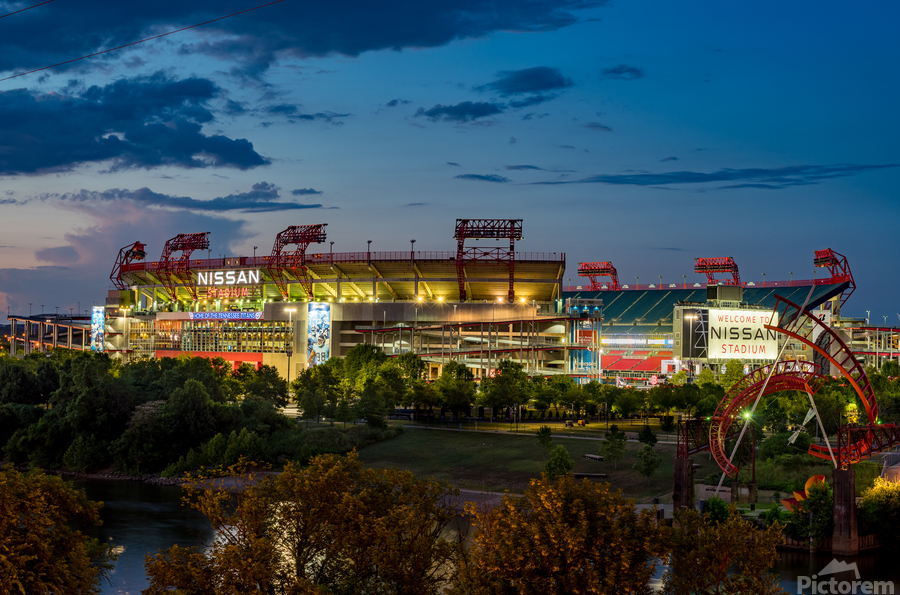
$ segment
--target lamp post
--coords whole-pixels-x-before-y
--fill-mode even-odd
[[[29,303],[29,317],[31,317],[32,313],[32,303]],[[899,315],[898,317],[900,317]]]
[[[793,271],[789,272],[790,276],[790,284],[792,287],[793,281]]]
[[[288,330],[290,338],[290,344],[286,350],[286,353],[288,361],[288,372],[287,376],[289,396],[290,396],[291,374],[291,364],[290,362],[293,350],[293,336],[292,315],[296,310],[296,308],[285,308],[289,315],[289,323]]]
[[[693,315],[688,315],[684,317],[689,320],[689,344],[688,346],[687,357],[690,362],[692,359],[692,348],[693,350],[692,340],[693,322],[697,317]],[[688,368],[690,373],[689,375],[692,376],[692,366],[689,364]]]
[[[766,285],[765,282],[766,273],[763,272],[762,274],[763,278],[763,287],[767,286]]]
[[[662,288],[662,276],[659,276],[659,288]]]
[[[256,251],[258,248],[258,246],[253,246],[254,254],[254,262],[255,264],[256,255]]]
[[[686,275],[683,275],[683,289],[686,289]]]

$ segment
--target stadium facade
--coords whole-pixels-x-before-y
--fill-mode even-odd
[[[695,272],[706,272],[708,282],[620,285],[612,263],[580,263],[579,274],[590,283],[565,286],[566,256],[556,252],[515,252],[515,243],[522,238],[522,220],[460,219],[455,228],[456,251],[436,252],[409,251],[383,252],[333,252],[307,252],[309,246],[326,242],[325,224],[292,226],[277,235],[270,255],[209,258],[207,233],[180,234],[167,242],[158,261],[147,261],[145,244],[137,242],[120,250],[110,277],[116,289],[109,291],[104,306],[94,308],[91,316],[11,316],[11,353],[18,356],[57,347],[101,351],[123,360],[186,355],[222,358],[229,362],[273,365],[288,377],[364,342],[395,356],[412,349],[428,362],[428,378],[437,378],[445,361],[463,361],[479,378],[492,373],[499,360],[510,358],[521,363],[530,375],[570,374],[586,381],[598,377],[645,386],[683,368],[694,374],[704,365],[717,366],[737,357],[750,365],[774,360],[781,347],[765,335],[763,319],[780,295],[847,327],[847,336],[858,341],[871,330],[859,321],[840,322],[840,306],[855,287],[845,258],[829,250],[816,252],[816,265],[830,270],[830,278],[763,283],[741,282],[733,259],[696,259]],[[867,340],[876,358],[880,348],[896,346],[896,332],[880,332],[881,342]],[[813,359],[802,345],[786,345],[782,358]],[[728,279],[715,279],[717,271],[731,274]]]

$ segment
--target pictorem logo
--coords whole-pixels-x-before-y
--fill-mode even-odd
[[[850,563],[833,559],[817,575],[797,577],[797,594],[824,595],[859,595],[894,595],[895,591],[894,581],[862,581],[856,562]],[[839,579],[836,575],[842,575]]]

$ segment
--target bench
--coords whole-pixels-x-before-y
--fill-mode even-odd
[[[603,462],[604,458],[600,455],[590,454],[585,454],[584,453],[583,458],[590,460],[599,462]]]

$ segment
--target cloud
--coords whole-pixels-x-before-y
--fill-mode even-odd
[[[599,175],[586,178],[580,180],[535,182],[535,184],[571,184],[598,183],[614,185],[661,186],[691,184],[712,184],[726,182],[734,182],[738,183],[719,187],[720,189],[750,187],[754,188],[781,189],[791,186],[814,184],[824,180],[851,176],[865,172],[900,167],[900,164],[867,165],[847,164],[833,165],[801,165],[778,168],[724,169],[711,173],[685,171],[658,173],[646,173]]]
[[[516,144],[518,141],[516,137],[512,136],[511,136],[508,141],[508,144]]]
[[[385,107],[395,107],[399,105],[402,105],[411,103],[412,102],[408,100],[398,99],[393,99],[385,104]]]
[[[672,161],[676,161],[679,159],[676,157],[672,156],[659,160],[662,162]]]
[[[462,166],[458,163],[454,162],[449,162],[448,160],[447,165],[449,165],[455,167],[460,167]]]
[[[569,145],[564,144],[562,145],[556,145],[556,147],[564,149],[575,149],[576,147]]]
[[[595,122],[591,122],[584,125],[584,127],[593,130],[606,132],[610,132],[613,130],[609,127]]]
[[[323,121],[337,125],[343,124],[336,119],[349,117],[350,113],[337,113],[328,111],[309,114],[310,113],[301,113],[298,105],[288,104],[279,104],[264,108],[263,113],[274,116],[282,116],[292,122],[317,121],[315,120]]]
[[[48,262],[55,265],[70,265],[79,262],[79,253],[71,246],[61,246],[42,249],[35,252],[36,259],[43,262]]]
[[[507,170],[539,170],[543,171],[545,169],[540,167],[532,165],[508,165],[504,167]]]
[[[464,174],[455,176],[456,179],[483,181],[497,183],[509,183],[511,180],[503,176],[492,174],[485,175],[471,174]]]
[[[44,94],[23,89],[0,92],[0,146],[17,147],[0,155],[0,175],[32,174],[44,171],[67,171],[81,164],[105,162],[110,171],[168,166],[185,168],[228,167],[244,170],[269,164],[269,160],[258,154],[248,140],[203,134],[201,126],[214,120],[207,104],[220,93],[218,87],[208,79],[194,78],[176,80],[158,73],[150,76],[119,80],[104,86],[93,86],[81,91]]]
[[[414,202],[412,203],[408,203],[402,206],[405,207],[416,207],[425,206],[429,203],[421,202]]]
[[[540,93],[546,91],[562,89],[572,86],[572,81],[562,75],[559,69],[547,67],[535,67],[520,70],[500,72],[496,81],[477,87],[476,90],[483,91],[494,91],[505,97],[511,95],[531,93]]]
[[[508,103],[508,106],[513,109],[521,109],[546,102],[556,98],[558,95],[554,94],[544,95],[534,95],[521,100],[513,100]]]
[[[321,204],[304,204],[292,202],[279,202],[279,188],[267,182],[261,182],[253,185],[251,191],[205,200],[168,195],[155,192],[146,187],[135,190],[119,189],[112,189],[104,191],[94,191],[82,190],[78,192],[61,194],[42,194],[40,200],[62,203],[129,203],[158,208],[202,212],[228,212],[237,211],[245,213],[254,213],[323,208]]]
[[[638,67],[630,66],[625,64],[621,64],[617,66],[604,69],[601,73],[601,78],[605,79],[624,80],[633,80],[645,77],[645,71]]]
[[[557,30],[579,22],[575,12],[607,4],[604,0],[462,0],[452,3],[349,0],[342,2],[285,2],[205,25],[202,29],[173,36],[185,55],[205,54],[236,65],[241,74],[259,75],[279,59],[317,57],[339,54],[354,56],[371,50],[436,47],[461,39],[486,37],[498,31],[536,32]],[[247,9],[250,5],[240,0],[197,0],[190,2],[162,0],[146,4],[137,12],[130,3],[87,0],[77,3],[55,3],[51,9],[43,8],[18,15],[15,27],[4,27],[0,50],[7,71],[37,68],[133,41],[164,31],[169,31]],[[121,62],[146,52],[139,49],[110,54],[105,57],[79,62],[64,68],[86,70],[105,67],[110,61]]]
[[[295,196],[316,195],[320,195],[324,192],[316,190],[312,188],[304,188],[300,189],[295,189],[291,191],[291,194]]]
[[[423,108],[419,108],[415,115],[417,117],[424,116],[433,121],[437,121],[441,120],[459,122],[467,122],[486,117],[502,113],[505,108],[502,104],[466,101],[453,105],[445,105],[438,104],[427,110]]]

